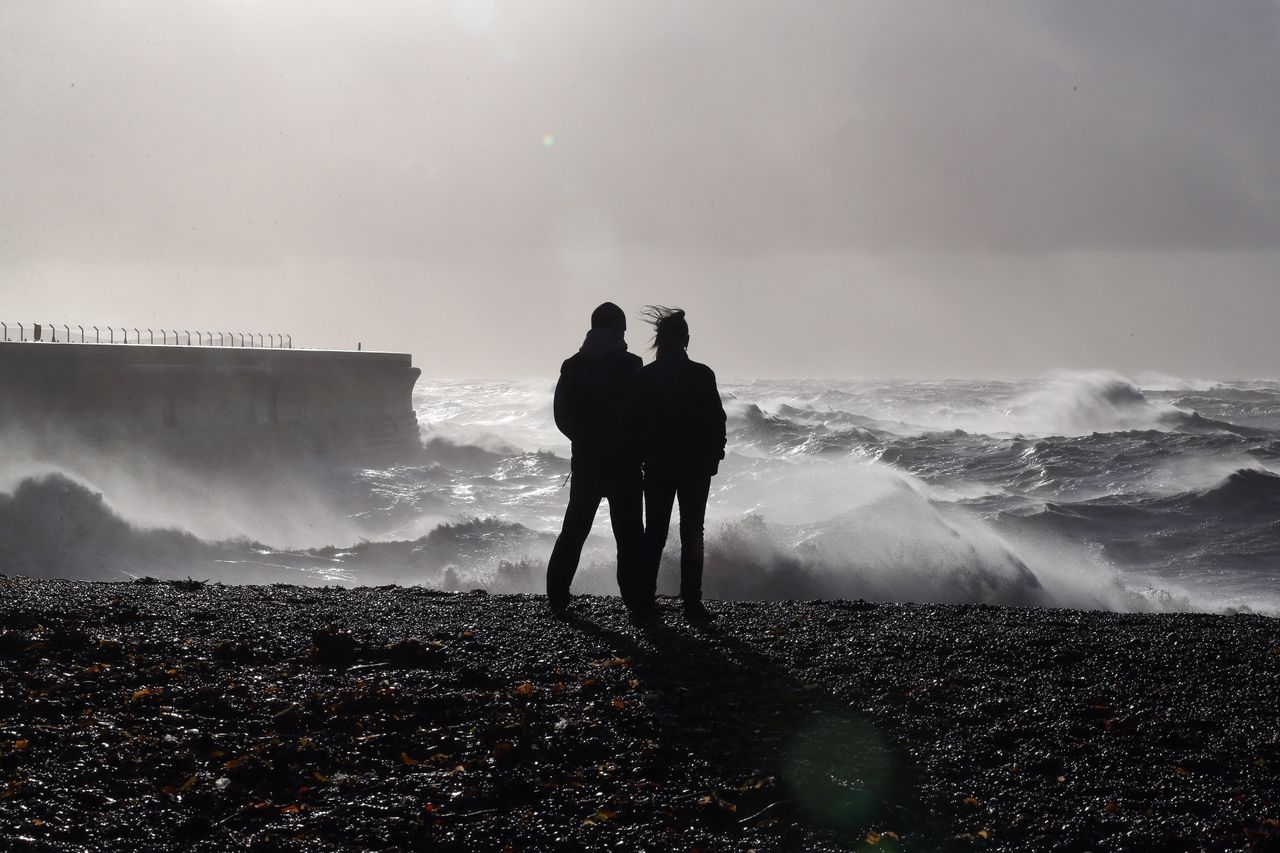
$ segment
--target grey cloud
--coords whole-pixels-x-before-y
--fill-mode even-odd
[[[83,321],[289,330],[301,342],[411,349],[431,373],[482,376],[553,372],[597,301],[681,303],[690,309],[696,350],[724,375],[1024,375],[1062,365],[1196,375],[1274,374],[1280,347],[1268,324],[1280,307],[1280,159],[1273,156],[1280,133],[1280,7],[1275,2],[1168,0],[937,3],[722,0],[523,3],[300,0],[87,3],[45,0],[0,5],[0,315]]]
[[[193,258],[231,263],[298,255],[425,257],[564,249],[604,239],[606,246],[728,252],[921,249],[1038,252],[1075,249],[1262,248],[1280,245],[1280,161],[1270,154],[1279,135],[1280,13],[1275,3],[1147,3],[588,3],[497,6],[489,31],[471,32],[449,4],[31,4],[7,8],[0,33],[8,55],[0,73],[5,118],[0,128],[0,257]]]

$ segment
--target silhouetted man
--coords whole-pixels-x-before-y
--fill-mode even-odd
[[[641,456],[637,445],[634,382],[643,360],[628,352],[624,337],[627,322],[623,310],[608,301],[596,308],[591,317],[591,328],[579,352],[563,362],[554,397],[555,424],[572,442],[570,494],[563,525],[547,566],[547,594],[551,610],[561,615],[569,604],[571,583],[601,500],[607,498],[617,547],[617,578],[624,603],[634,611],[635,589],[644,585]]]
[[[646,604],[654,600],[657,576],[675,501],[678,496],[680,513],[681,573],[680,591],[686,618],[697,623],[713,618],[702,603],[705,513],[712,476],[716,474],[726,446],[726,418],[712,369],[690,359],[686,351],[690,338],[684,310],[649,305],[644,311],[654,326],[656,360],[643,368],[639,377],[639,400],[645,414],[644,471],[644,497],[646,516],[646,573],[641,597]]]

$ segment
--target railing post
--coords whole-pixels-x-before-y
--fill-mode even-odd
[[[140,334],[139,330],[136,328],[134,329],[135,333],[136,343],[140,345]]]
[[[17,323],[20,331],[20,342],[25,342],[25,331],[23,323]]]
[[[149,336],[149,344],[154,345],[154,332],[151,328],[147,329]]]
[[[0,325],[3,329],[3,339],[6,343],[8,339],[7,336],[7,323],[0,322]]]
[[[81,324],[78,328],[81,336],[80,342],[85,344],[85,332],[84,328]]]
[[[288,348],[292,349],[292,343],[291,334],[287,336],[288,338]]]
[[[109,342],[113,344],[114,342],[114,327],[109,327]]]

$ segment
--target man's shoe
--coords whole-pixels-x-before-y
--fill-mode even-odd
[[[697,624],[707,624],[715,620],[716,616],[706,608],[700,601],[689,601],[684,604],[684,615],[687,621]]]
[[[568,616],[569,599],[554,599],[548,598],[548,605],[553,617],[559,619],[563,619]]]
[[[655,625],[658,621],[658,611],[656,607],[646,608],[629,608],[628,617],[631,624],[640,627],[649,627]]]

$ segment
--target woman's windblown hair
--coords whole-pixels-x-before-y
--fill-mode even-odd
[[[685,348],[688,342],[689,330],[684,310],[657,305],[648,305],[641,310],[642,315],[654,328],[654,336],[650,346],[661,356],[666,351]]]

